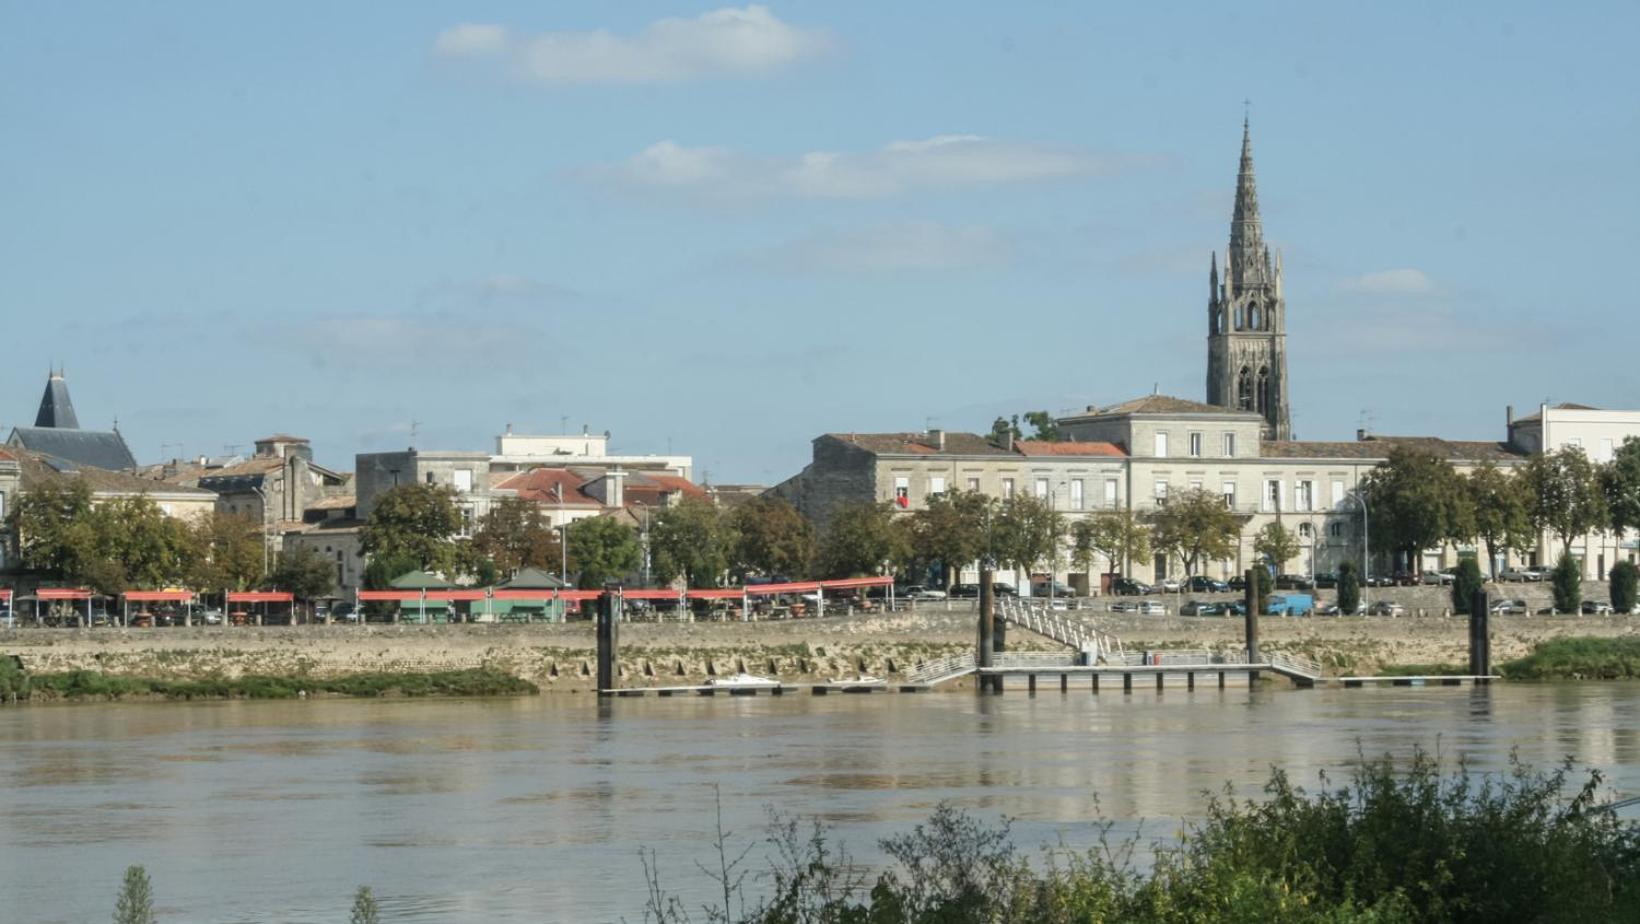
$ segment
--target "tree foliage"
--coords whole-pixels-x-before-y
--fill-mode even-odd
[[[1475,532],[1473,506],[1465,483],[1450,463],[1425,450],[1398,446],[1391,449],[1386,460],[1363,478],[1362,488],[1370,506],[1374,536],[1384,536],[1392,549],[1404,555],[1415,570],[1421,566],[1421,550],[1438,546],[1446,541],[1472,538]]]
[[[113,915],[114,924],[155,924],[157,919],[153,909],[151,884],[144,867],[138,865],[127,867]]]
[[[471,542],[471,553],[481,561],[486,560],[493,563],[498,576],[510,577],[528,566],[555,572],[560,568],[562,556],[557,532],[549,524],[538,504],[519,498],[509,497],[495,501],[481,520]],[[482,570],[482,564],[474,563],[475,572]]]
[[[350,917],[350,924],[379,924],[379,909],[371,889],[367,886],[360,886],[355,895]]]
[[[1183,561],[1187,575],[1194,575],[1200,562],[1233,558],[1241,533],[1242,522],[1225,504],[1222,496],[1198,488],[1172,498],[1151,516],[1156,548]]]
[[[1297,536],[1279,521],[1271,521],[1264,526],[1255,537],[1253,546],[1255,553],[1268,559],[1278,573],[1284,573],[1288,562],[1298,554],[1301,546]]]
[[[732,570],[742,578],[749,574],[780,575],[794,579],[806,577],[813,563],[816,544],[814,526],[787,500],[771,495],[749,500],[731,509],[728,517],[734,541]]]
[[[1640,531],[1640,437],[1626,437],[1614,454],[1612,460],[1600,468],[1600,483],[1608,514],[1608,524],[1620,542],[1628,531]]]
[[[1451,590],[1453,612],[1458,615],[1470,615],[1470,602],[1474,594],[1484,588],[1484,579],[1477,563],[1473,557],[1465,557],[1460,560],[1455,572],[1455,578]]]
[[[649,535],[652,564],[656,577],[664,583],[682,577],[688,587],[716,587],[727,571],[736,546],[736,538],[730,520],[716,504],[702,498],[687,498],[676,505],[659,510],[651,517]]]
[[[583,589],[596,589],[607,581],[625,576],[637,570],[642,563],[642,550],[635,530],[611,517],[598,516],[576,520],[567,528],[567,548],[570,569],[578,575],[577,584]]]
[[[1567,614],[1575,614],[1580,611],[1582,594],[1581,589],[1582,575],[1580,562],[1568,553],[1562,552],[1558,562],[1550,577],[1554,605],[1557,612]]]
[[[420,570],[420,566],[414,555],[406,551],[397,551],[379,553],[371,556],[363,573],[362,580],[365,589],[376,590],[389,589],[393,580],[409,572]]]
[[[85,585],[108,595],[131,589],[152,589],[184,583],[195,576],[201,553],[197,533],[181,520],[168,516],[146,495],[111,498],[94,504],[91,490],[85,483],[52,481],[23,492],[8,520],[18,539],[19,556],[24,567],[49,580]]]
[[[1017,495],[1003,501],[992,520],[991,551],[1001,566],[1030,570],[1043,563],[1050,563],[1058,548],[1065,531],[1063,516],[1052,509],[1046,500],[1027,495]]]
[[[1062,439],[1062,434],[1056,419],[1046,411],[1040,410],[1024,413],[1024,421],[1033,428],[1031,439],[1041,441],[1055,442]]]
[[[1525,484],[1522,478],[1487,462],[1470,472],[1465,481],[1473,514],[1475,536],[1485,545],[1488,555],[1488,571],[1495,570],[1501,554],[1508,550],[1527,550],[1535,545]]]
[[[1356,565],[1348,560],[1339,564],[1337,587],[1337,602],[1341,615],[1355,615],[1361,601],[1360,580]]]
[[[383,493],[377,502],[361,534],[361,545],[366,554],[388,556],[398,560],[411,559],[416,569],[453,574],[461,563],[462,550],[453,537],[460,531],[462,523],[453,490],[446,486],[412,483],[397,486]]]
[[[822,577],[841,578],[879,574],[884,567],[909,558],[910,545],[906,530],[896,526],[893,503],[876,503],[865,501],[844,501],[834,507],[820,543],[818,564]]]
[[[1151,553],[1152,527],[1129,509],[1098,512],[1072,524],[1072,561],[1085,568],[1091,567],[1094,552],[1104,556],[1112,568],[1125,574],[1133,561],[1147,559]]]
[[[194,528],[197,555],[188,584],[198,589],[240,591],[249,589],[263,580],[266,564],[266,538],[261,524],[248,516],[216,511],[195,521]]]
[[[991,522],[996,505],[993,499],[975,491],[953,490],[931,497],[926,508],[917,511],[910,516],[908,522],[912,559],[923,567],[940,566],[945,582],[948,586],[954,573],[983,557],[989,547]]]
[[[1637,600],[1637,584],[1640,584],[1640,569],[1631,561],[1620,561],[1610,571],[1610,601],[1615,614],[1629,614],[1634,612]]]
[[[1527,488],[1530,516],[1535,527],[1553,532],[1560,540],[1563,548],[1569,547],[1573,539],[1605,525],[1607,519],[1606,498],[1602,491],[1596,467],[1578,446],[1565,446],[1558,450],[1533,456],[1521,472]]]
[[[292,592],[298,600],[310,601],[326,597],[334,591],[336,575],[335,564],[316,550],[304,545],[283,550],[279,555],[274,568],[267,579],[272,588]]]

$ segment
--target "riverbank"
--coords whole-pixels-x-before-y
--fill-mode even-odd
[[[310,684],[360,677],[434,675],[446,672],[485,671],[520,679],[546,693],[593,691],[595,640],[590,623],[522,625],[211,627],[152,629],[18,629],[0,633],[0,655],[16,656],[30,675],[67,675],[79,671],[160,684],[237,682],[247,678],[298,678]],[[975,619],[971,607],[935,608],[908,613],[747,623],[631,623],[621,626],[620,674],[623,685],[694,684],[743,670],[797,684],[865,674],[896,678],[923,661],[969,652],[974,645]],[[1459,616],[1263,618],[1261,644],[1267,650],[1315,659],[1332,675],[1372,673],[1402,665],[1461,664],[1467,661],[1467,621]],[[1071,617],[1119,637],[1129,650],[1191,647],[1233,650],[1244,644],[1241,618],[1147,617],[1101,613],[1070,613]],[[1493,618],[1493,661],[1497,665],[1527,656],[1538,644],[1570,637],[1640,640],[1640,618],[1512,616]],[[1053,650],[1055,643],[1013,627],[1008,634],[1009,650]]]

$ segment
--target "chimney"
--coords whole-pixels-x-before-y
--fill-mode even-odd
[[[1506,408],[1506,428],[1512,427],[1514,420],[1514,409],[1512,405],[1508,405]]]
[[[1356,438],[1358,442],[1368,440],[1368,433],[1366,429],[1362,428],[1358,428],[1356,432]]]
[[[1011,428],[1004,432],[1004,443],[1003,447],[1005,451],[1013,452],[1014,448],[1014,436]]]
[[[941,428],[930,428],[927,432],[927,436],[930,446],[939,451],[944,451],[945,447],[945,431]]]

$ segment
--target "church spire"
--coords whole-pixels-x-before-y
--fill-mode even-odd
[[[63,373],[59,371],[54,371],[49,374],[47,384],[39,408],[35,422],[36,427],[74,430],[79,428],[77,417],[70,399]]]
[[[1234,266],[1234,281],[1238,289],[1245,283],[1265,282],[1267,260],[1259,212],[1251,142],[1249,121],[1244,115],[1244,127],[1230,240],[1231,260]]]

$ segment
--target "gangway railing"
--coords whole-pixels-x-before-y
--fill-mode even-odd
[[[1004,620],[1089,655],[1090,660],[1109,659],[1114,656],[1122,656],[1124,652],[1122,644],[1116,637],[1099,631],[1050,609],[1048,605],[1007,597],[998,597],[996,615]]]
[[[910,684],[923,685],[931,685],[965,675],[974,671],[976,666],[975,655],[971,653],[924,662],[904,673],[904,680]]]

